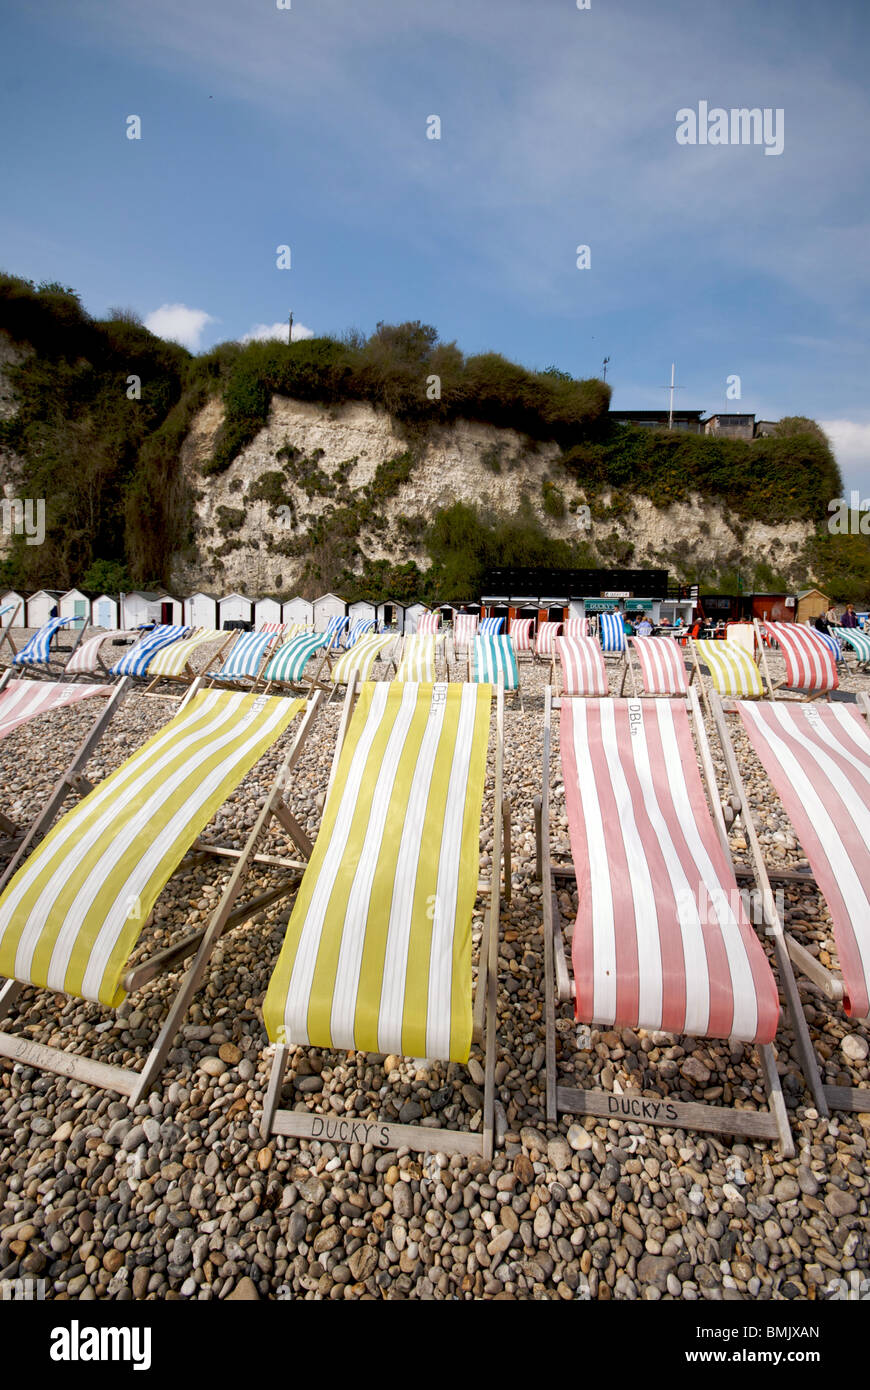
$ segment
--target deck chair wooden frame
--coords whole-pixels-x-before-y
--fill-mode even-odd
[[[494,1125],[498,958],[501,899],[500,876],[503,861],[506,899],[510,900],[511,870],[510,843],[510,805],[503,792],[504,725],[503,688],[498,686],[496,702],[496,736],[493,805],[493,842],[490,883],[478,882],[478,897],[483,893],[489,896],[480,942],[478,973],[473,995],[473,1023],[472,1042],[482,1047],[484,1058],[484,1099],[481,1133],[396,1123],[318,1114],[311,1111],[280,1108],[280,1100],[289,1061],[290,1045],[276,1044],[261,1122],[261,1135],[266,1138],[273,1134],[307,1139],[324,1138],[343,1143],[361,1142],[388,1149],[406,1147],[419,1151],[478,1155],[491,1160],[494,1146]],[[357,672],[353,672],[347,688],[326,796],[334,780],[358,690]]]
[[[115,1092],[127,1098],[133,1108],[152,1090],[191,1002],[200,985],[211,955],[223,934],[294,890],[300,870],[304,869],[312,845],[286,804],[284,793],[318,712],[322,697],[320,693],[310,700],[243,848],[206,844],[199,837],[176,867],[170,880],[183,864],[187,866],[209,856],[234,860],[235,864],[208,925],[185,936],[138,965],[127,969],[122,982],[128,996],[159,976],[173,970],[193,957],[174,997],[168,1013],[141,1071],[109,1064],[87,1056],[40,1044],[22,1035],[0,1030],[0,1056]],[[253,863],[290,871],[286,882],[235,908],[235,903]],[[257,853],[257,844],[274,817],[300,851],[301,858]],[[0,1024],[10,1013],[18,997],[28,985],[9,978],[0,988]],[[196,680],[185,697],[185,704],[202,686],[202,678]],[[141,928],[146,931],[150,917]]]
[[[751,867],[737,866],[738,877],[754,876],[760,888],[767,933],[772,936],[776,950],[778,971],[785,993],[804,1078],[811,1092],[814,1105],[822,1117],[827,1117],[832,1109],[861,1113],[870,1112],[870,1089],[834,1086],[823,1083],[817,1059],[795,980],[794,969],[819,988],[832,1003],[842,1003],[845,992],[842,978],[826,967],[789,932],[785,931],[770,885],[774,882],[802,883],[818,887],[812,873],[798,870],[776,870],[766,864],[725,717],[736,714],[735,701],[721,697],[714,689],[710,696],[713,717],[734,794],[732,801],[736,815],[740,816],[752,862]],[[864,692],[858,696],[858,704],[870,725],[870,697]]]
[[[623,1121],[750,1137],[779,1142],[784,1157],[792,1157],[795,1151],[772,1044],[758,1046],[762,1077],[768,1099],[768,1111],[740,1110],[723,1106],[645,1096],[641,1091],[618,1093],[559,1085],[556,1058],[556,1004],[573,1000],[575,991],[571,977],[556,890],[558,880],[577,880],[574,865],[552,862],[550,846],[550,771],[553,709],[560,709],[563,701],[548,688],[545,694],[542,791],[534,806],[543,907],[546,1044],[546,1105],[548,1122],[555,1123],[562,1112]],[[724,818],[719,801],[714,768],[696,690],[690,689],[684,700],[694,732],[714,825],[728,863],[732,863]]]

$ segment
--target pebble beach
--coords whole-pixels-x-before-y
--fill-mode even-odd
[[[495,1157],[480,1159],[259,1135],[272,1055],[262,1023],[262,1003],[292,905],[293,892],[224,935],[154,1092],[132,1110],[118,1095],[0,1058],[0,1279],[43,1279],[46,1299],[187,1300],[381,1299],[516,1300],[809,1300],[841,1298],[870,1277],[870,1114],[818,1115],[801,1074],[787,1015],[776,1039],[777,1062],[797,1153],[783,1160],[774,1144],[590,1118],[545,1122],[542,888],[536,877],[533,798],[540,793],[544,696],[550,665],[522,662],[523,711],[509,701],[505,714],[505,789],[513,811],[511,900],[502,902],[498,984]],[[292,1048],[282,1103],[332,1117],[373,1118],[478,1131],[482,1123],[483,1066],[476,1048],[467,1067],[438,1060]],[[753,1049],[721,1041],[577,1026],[567,1005],[556,1010],[560,1076],[572,1084],[756,1109],[766,1104],[759,1061]],[[171,973],[111,1011],[62,995],[27,989],[4,1024],[35,1041],[138,1068],[164,1019],[179,977]],[[97,700],[32,720],[0,741],[4,813],[23,825],[33,819],[96,717]],[[870,1032],[808,981],[797,981],[825,1082],[870,1088]],[[132,963],[208,921],[227,879],[226,865],[185,861],[162,894]],[[176,686],[146,698],[141,685],[126,697],[87,768],[92,783],[114,770],[174,713]],[[322,709],[294,775],[287,804],[310,838],[317,832],[341,711],[339,698]],[[784,812],[740,731],[733,739],[769,867],[807,868]],[[204,839],[241,848],[294,732],[291,726],[218,813]],[[824,964],[838,969],[828,908],[811,884],[783,885],[785,926]],[[570,861],[556,721],[551,779],[553,856]],[[492,755],[481,829],[481,877],[492,873]],[[282,882],[276,870],[255,865],[243,896],[254,896]],[[557,895],[568,935],[577,910],[577,894],[563,887]],[[870,675],[842,672],[842,693],[870,692]],[[740,822],[730,833],[734,858],[749,862]],[[259,848],[285,854],[284,832],[271,829]],[[725,795],[724,758],[708,721],[713,760]],[[475,908],[475,948],[486,901]],[[782,674],[781,659],[770,656],[774,679]],[[612,665],[611,688],[617,694],[620,669]]]

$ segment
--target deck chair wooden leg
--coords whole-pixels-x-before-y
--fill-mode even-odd
[[[8,1015],[24,987],[19,981],[12,979],[5,981],[0,990],[0,1022]]]
[[[512,868],[511,845],[511,803],[509,797],[505,797],[502,802],[503,850],[504,876],[504,895],[507,902],[511,902],[512,892]]]
[[[549,1123],[555,1123],[557,1119],[555,1026],[556,984],[554,949],[553,883],[550,867],[549,824],[549,792],[552,716],[552,691],[548,686],[545,697],[542,791],[535,808],[538,839],[537,852],[543,899],[545,1025],[546,1115]]]
[[[776,1121],[783,1158],[793,1158],[795,1151],[795,1147],[785,1105],[773,1046],[769,1044],[759,1048],[770,1110]]]
[[[263,1138],[267,1140],[272,1131],[275,1112],[279,1105],[283,1085],[289,1058],[289,1049],[283,1045],[277,1045],[275,1051],[261,1119],[260,1131]]]

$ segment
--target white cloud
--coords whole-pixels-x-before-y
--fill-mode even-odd
[[[240,342],[244,344],[254,341],[266,341],[274,339],[287,342],[287,321],[273,323],[272,325],[258,324],[241,337]],[[297,341],[314,337],[313,330],[301,323],[293,322],[292,340]]]
[[[209,324],[219,321],[205,311],[188,307],[183,304],[165,304],[145,318],[145,327],[159,337],[180,343],[195,352],[199,350],[203,329]]]
[[[858,488],[862,497],[870,495],[870,422],[859,422],[841,418],[818,421],[830,440],[843,476],[844,485],[847,495],[851,488]]]

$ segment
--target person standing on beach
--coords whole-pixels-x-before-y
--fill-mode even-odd
[[[858,618],[853,605],[850,602],[847,606],[840,625],[846,628],[857,628],[859,624]]]

